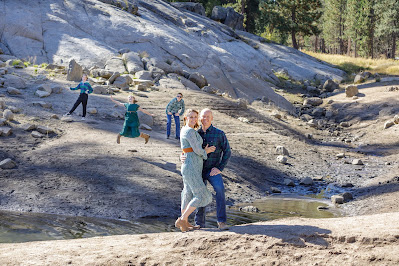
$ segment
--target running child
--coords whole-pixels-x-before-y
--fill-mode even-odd
[[[148,134],[142,133],[139,132],[139,128],[140,122],[137,113],[138,110],[153,117],[153,114],[152,114],[142,108],[138,105],[136,103],[135,97],[131,95],[128,96],[128,103],[122,103],[117,101],[113,99],[111,94],[111,100],[115,103],[126,108],[125,119],[122,130],[117,137],[117,143],[120,144],[120,140],[121,136],[128,137],[132,138],[141,137],[145,139],[145,144],[147,143],[150,137]]]

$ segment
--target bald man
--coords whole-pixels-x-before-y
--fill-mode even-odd
[[[200,114],[201,127],[198,131],[203,140],[204,147],[208,144],[216,147],[215,152],[209,153],[207,160],[204,161],[202,176],[205,184],[210,183],[214,189],[216,193],[217,220],[219,230],[225,230],[229,229],[226,223],[227,217],[226,212],[225,191],[222,177],[222,173],[231,155],[231,150],[225,134],[222,130],[218,129],[212,125],[213,117],[212,111],[209,109],[203,109]],[[195,217],[195,224],[205,228],[205,207],[198,208]]]

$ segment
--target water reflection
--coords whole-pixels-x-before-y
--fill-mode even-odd
[[[0,212],[0,243],[9,243],[50,240],[84,238],[99,236],[126,234],[135,234],[169,232],[178,231],[174,226],[175,218],[163,218],[141,219],[132,221],[84,217],[67,216],[47,214],[28,213],[6,212]],[[328,206],[318,201],[306,199],[298,199],[275,197],[269,197],[247,204],[241,204],[231,207],[227,210],[228,224],[234,225],[264,221],[296,216],[310,218],[328,218],[333,217],[337,214],[327,211],[318,211],[318,206]],[[215,213],[209,213],[207,216],[207,227],[217,227],[217,222]],[[244,212],[239,210],[246,206],[253,206],[259,212]]]

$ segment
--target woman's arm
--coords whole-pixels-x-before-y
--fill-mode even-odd
[[[124,106],[124,104],[113,99],[112,94],[110,97],[111,101],[112,101],[117,104],[121,106]]]
[[[187,135],[187,140],[195,153],[200,156],[205,160],[207,159],[207,153],[202,147],[200,143],[196,137],[196,133],[194,129],[190,129]]]
[[[144,109],[140,107],[137,109],[142,112],[151,116],[153,116],[155,115],[150,113]]]

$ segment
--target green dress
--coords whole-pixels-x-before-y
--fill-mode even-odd
[[[140,105],[134,104],[125,103],[124,105],[126,109],[125,118],[125,120],[122,131],[121,130],[120,135],[126,137],[135,138],[140,136],[139,128],[140,122],[137,113],[139,106]]]

